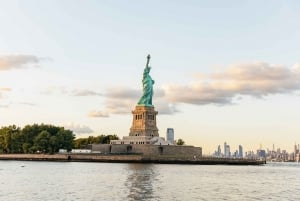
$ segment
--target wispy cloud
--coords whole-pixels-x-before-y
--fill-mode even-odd
[[[5,104],[1,104],[0,107],[1,108],[9,108],[15,105],[21,105],[33,107],[37,106],[37,104],[30,102],[18,102],[11,101],[7,102]]]
[[[72,96],[102,96],[102,94],[98,92],[88,89],[71,89],[67,87],[63,86],[51,86],[46,89],[42,91],[41,90],[41,94],[47,95],[58,94]]]
[[[0,108],[8,108],[9,106],[10,105],[4,104],[0,104]]]
[[[17,102],[17,104],[29,106],[33,106],[31,107],[36,106],[36,104],[31,102]]]
[[[132,88],[118,87],[110,87],[105,94],[106,97],[112,99],[122,99],[120,100],[126,99],[130,100],[134,99],[138,99],[141,93],[142,93],[141,90],[131,89]]]
[[[7,70],[16,69],[25,68],[29,66],[35,66],[39,64],[42,60],[46,60],[44,58],[36,57],[38,56],[30,55],[19,54],[17,55],[0,55],[0,70]]]
[[[92,133],[93,131],[92,129],[87,126],[78,124],[71,123],[66,125],[65,124],[64,128],[71,130],[76,134],[85,134]]]
[[[13,89],[6,87],[2,87],[1,89],[0,87],[0,91],[11,91]]]
[[[95,111],[90,111],[88,114],[89,117],[109,117],[109,114],[102,111],[101,111],[93,110]]]
[[[157,104],[156,109],[159,113],[157,114],[164,115],[172,115],[176,113],[178,113],[181,111],[177,108],[177,104],[175,103],[170,103],[165,100],[159,100],[161,101]]]
[[[3,97],[2,92],[5,92],[3,93],[8,92],[9,92],[13,89],[6,87],[0,87],[0,98],[2,98]]]
[[[102,94],[91,90],[83,89],[75,89],[71,91],[70,94],[70,95],[75,96],[102,96]]]
[[[41,94],[45,95],[60,94],[65,94],[69,93],[66,87],[64,86],[50,86],[40,92]]]
[[[195,74],[196,79],[194,83],[190,85],[167,85],[164,87],[167,99],[175,103],[186,103],[199,105],[206,104],[231,104],[236,96],[240,95],[244,95],[256,97],[261,97],[274,94],[290,93],[300,89],[300,65],[296,64],[290,68],[280,65],[274,65],[263,62],[258,62],[254,63],[249,63],[232,65],[227,69],[225,71],[208,74]]]

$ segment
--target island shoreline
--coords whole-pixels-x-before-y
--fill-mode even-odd
[[[0,160],[30,161],[45,161],[68,162],[94,162],[117,163],[142,163],[165,164],[180,164],[203,165],[262,165],[266,164],[266,160],[244,159],[218,158],[208,157],[204,157],[192,159],[168,156],[160,157],[162,156],[146,156],[142,154],[0,154]]]

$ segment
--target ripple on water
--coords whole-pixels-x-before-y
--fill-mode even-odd
[[[0,183],[0,200],[117,200],[221,200],[291,200],[298,200],[300,196],[300,172],[299,165],[290,163],[278,164],[268,164],[264,166],[219,166],[173,165],[145,164],[121,164],[99,163],[70,163],[48,162],[34,162],[0,161],[0,174],[1,178]],[[20,168],[21,163],[25,165],[25,168]]]

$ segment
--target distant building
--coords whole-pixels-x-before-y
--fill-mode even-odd
[[[295,160],[296,162],[300,162],[300,154],[299,153],[295,155]]]
[[[66,153],[69,152],[65,149],[59,149],[59,153]]]
[[[221,154],[221,149],[220,145],[218,145],[218,149],[217,154],[218,152],[218,157],[221,157],[222,153]]]
[[[300,152],[299,149],[300,151],[299,147],[300,148],[298,143],[298,147],[295,143],[294,152],[294,161],[299,162],[300,160]]]
[[[266,151],[264,150],[259,149],[258,151],[257,149],[257,156],[260,158],[266,158]]]
[[[224,157],[226,157],[226,154],[227,144],[228,143],[224,142]]]
[[[242,145],[239,145],[239,148],[238,157],[243,158],[243,149]]]
[[[235,158],[239,158],[239,153],[237,149],[233,154],[234,159]]]
[[[226,150],[227,152],[226,153],[227,157],[231,157],[231,155],[230,146],[228,144]]]
[[[174,143],[174,129],[172,128],[167,128],[166,140],[172,143]]]
[[[229,144],[228,146],[226,142],[225,141],[224,146],[224,157],[228,158],[231,157],[230,148]]]
[[[222,157],[221,148],[219,144],[218,147],[216,151],[214,152],[214,156],[217,157]]]
[[[93,151],[90,149],[73,149],[72,148],[71,153],[78,153],[76,154],[81,153],[90,153]]]

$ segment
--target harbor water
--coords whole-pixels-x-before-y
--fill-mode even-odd
[[[180,165],[146,164],[108,163],[55,162],[8,161],[0,161],[0,200],[30,200],[34,201],[41,200],[64,200],[68,201],[73,200],[93,200],[97,201],[102,200],[186,200],[248,200],[300,200],[300,163],[269,163],[265,165],[257,166],[201,165]]]

